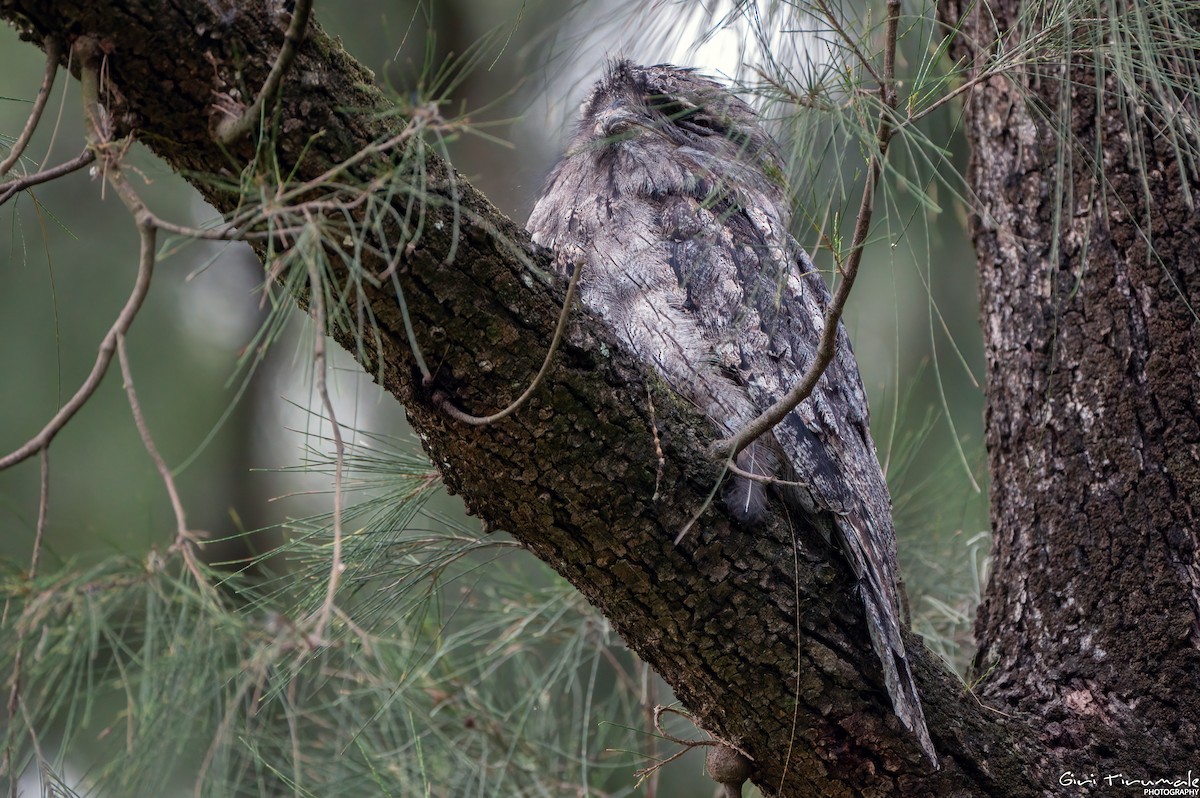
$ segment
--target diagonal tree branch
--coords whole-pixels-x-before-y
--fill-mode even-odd
[[[708,509],[685,547],[671,545],[676,533],[705,501],[721,468],[704,454],[711,427],[620,346],[594,315],[573,311],[555,361],[524,408],[484,428],[461,424],[444,414],[435,397],[440,390],[468,407],[505,406],[528,385],[552,343],[565,292],[524,232],[427,150],[421,199],[427,222],[417,240],[378,242],[366,252],[407,252],[396,264],[383,255],[364,265],[364,273],[383,274],[394,266],[404,305],[388,282],[362,282],[359,293],[379,327],[372,347],[361,346],[362,331],[335,326],[330,331],[404,406],[446,484],[488,528],[502,528],[564,576],[607,616],[628,644],[666,679],[704,727],[748,752],[757,767],[752,779],[777,795],[1041,795],[1054,788],[1048,780],[1031,784],[1024,762],[1038,745],[1031,730],[982,708],[915,639],[907,641],[943,770],[930,774],[915,743],[892,716],[849,570],[814,529],[795,528],[778,513],[754,528],[738,526],[718,508]],[[235,27],[215,16],[208,3],[163,4],[149,0],[0,0],[0,14],[36,43],[86,31],[105,53],[111,119],[136,134],[225,214],[237,212],[240,196],[198,176],[240,169],[254,157],[254,143],[244,139],[228,152],[213,133],[222,113],[213,101],[244,75],[252,87],[264,81],[273,59],[271,4],[241,3]],[[334,171],[368,184],[383,160],[377,147],[405,132],[366,73],[312,22],[279,91],[281,120],[273,156],[302,183]],[[410,328],[420,349],[440,365],[427,385],[409,342]]]

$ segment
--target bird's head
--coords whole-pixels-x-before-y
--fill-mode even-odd
[[[662,139],[678,147],[691,147],[711,151],[732,147],[747,150],[760,150],[769,145],[769,139],[758,125],[758,117],[748,105],[719,84],[688,69],[667,65],[639,66],[625,60],[611,62],[604,78],[598,82],[581,108],[579,136],[601,145],[614,144],[648,135]]]
[[[758,187],[761,191],[778,192],[785,189],[784,173],[778,151],[753,109],[726,87],[689,69],[668,65],[640,66],[626,60],[611,61],[605,74],[582,105],[579,126],[568,155],[606,160],[619,153],[622,172],[631,180],[643,182],[651,190],[660,190],[673,179],[670,170],[661,167],[673,165],[692,176],[675,179],[708,192],[721,185],[723,191],[734,191],[760,183],[764,174],[772,185]]]

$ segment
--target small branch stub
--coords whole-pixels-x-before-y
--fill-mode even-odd
[[[230,145],[249,133],[258,125],[268,103],[274,100],[281,87],[285,74],[291,66],[304,37],[312,7],[312,0],[297,0],[292,13],[292,19],[285,34],[284,42],[267,77],[251,105],[235,116],[224,119],[217,127],[215,132],[217,140],[224,145]]]
[[[706,756],[706,769],[710,778],[722,785],[724,794],[723,798],[740,798],[742,794],[742,786],[749,778],[752,772],[752,763],[742,754],[729,746],[718,744],[711,747]]]

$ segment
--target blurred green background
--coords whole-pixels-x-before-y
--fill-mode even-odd
[[[987,550],[986,489],[982,447],[982,358],[974,280],[974,255],[965,236],[966,207],[949,192],[913,173],[941,206],[937,213],[903,189],[893,192],[879,221],[846,317],[871,400],[874,432],[893,492],[902,561],[916,628],[960,670],[970,655],[970,624]],[[243,245],[161,241],[163,252],[153,289],[128,338],[134,378],[156,445],[176,473],[191,526],[223,539],[253,529],[258,534],[213,547],[208,556],[218,562],[275,545],[289,520],[328,510],[328,476],[301,473],[308,446],[326,450],[312,382],[308,320],[296,312],[290,330],[248,380],[236,363],[264,315],[260,305],[261,267]],[[468,135],[449,142],[453,162],[503,211],[522,223],[568,134],[577,105],[607,56],[691,64],[715,75],[736,73],[746,38],[702,37],[703,25],[631,23],[629,5],[587,2],[567,10],[509,0],[441,0],[431,5],[361,0],[353,4],[316,3],[316,20],[398,95],[412,91],[428,59],[440,63],[489,36],[488,54],[454,92],[461,108],[509,146]],[[0,209],[0,448],[11,451],[35,433],[80,384],[94,362],[97,346],[128,294],[136,267],[137,235],[125,208],[84,171],[24,193]],[[117,552],[140,553],[170,544],[174,521],[161,482],[138,439],[115,365],[97,394],[56,439],[50,454],[50,515],[42,567],[95,561]],[[403,437],[403,411],[339,352],[333,361],[339,418],[352,428]],[[0,133],[10,142],[23,125],[44,65],[42,52],[0,28]],[[19,564],[29,559],[37,512],[37,459],[0,474],[0,558]],[[46,116],[26,155],[36,163],[62,161],[82,149],[78,84],[60,73]],[[199,224],[214,216],[187,185],[146,152],[137,151],[131,176],[156,214],[182,223]],[[832,174],[852,183],[863,167],[853,147],[842,162],[824,164],[820,172],[831,183],[803,186],[799,196],[838,197],[834,210],[852,214],[856,195],[841,197]],[[948,148],[947,163],[961,170],[966,157],[953,104],[922,123],[930,139]],[[519,553],[503,559],[480,577],[551,585],[555,577]],[[664,774],[660,795],[689,795],[699,788],[700,755],[692,754]],[[470,525],[457,499],[439,494],[427,504],[427,515]]]

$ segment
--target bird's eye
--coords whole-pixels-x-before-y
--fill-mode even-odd
[[[672,122],[696,114],[700,109],[696,106],[679,98],[668,95],[660,94],[656,95],[646,95],[643,99],[648,109],[659,113],[666,117]]]
[[[646,95],[643,99],[648,109],[665,117],[666,121],[693,134],[702,136],[719,135],[727,135],[729,126],[703,106],[695,104],[685,99],[668,95]]]

